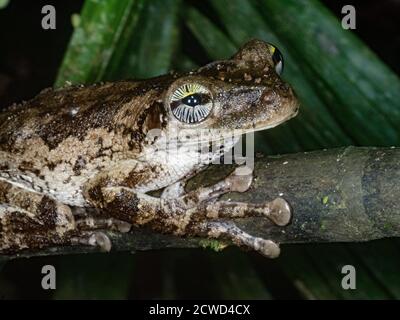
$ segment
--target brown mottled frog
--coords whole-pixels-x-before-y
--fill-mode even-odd
[[[289,204],[282,198],[260,204],[220,201],[217,197],[228,192],[245,192],[252,184],[252,171],[247,167],[239,167],[227,177],[214,185],[187,192],[184,187],[187,181],[233,145],[229,144],[215,150],[200,148],[197,142],[200,132],[209,132],[205,136],[210,141],[217,141],[232,131],[243,133],[272,128],[297,115],[299,104],[293,91],[279,76],[283,62],[280,53],[274,46],[259,40],[252,40],[244,45],[231,59],[214,62],[186,74],[170,74],[140,81],[123,81],[45,90],[30,101],[10,107],[0,114],[0,253],[8,254],[58,245],[94,245],[110,251],[111,243],[104,230],[129,231],[130,226],[146,226],[155,231],[183,236],[196,236],[230,241],[238,245],[256,250],[269,257],[279,256],[279,247],[275,242],[250,235],[236,226],[233,219],[253,216],[266,217],[278,225],[285,226],[292,216]],[[167,146],[175,146],[177,151],[166,160]],[[149,195],[150,191],[164,189],[159,197]]]

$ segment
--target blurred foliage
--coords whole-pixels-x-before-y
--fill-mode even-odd
[[[2,9],[8,6],[9,2],[9,0],[0,0],[0,9]]]
[[[80,15],[73,15],[71,19],[75,29],[71,41],[70,45],[65,55],[63,64],[60,69],[59,76],[56,81],[56,85],[62,85],[67,81],[73,83],[84,83],[97,82],[103,79],[115,68],[120,64],[121,57],[130,41],[138,21],[143,5],[143,1],[139,0],[109,0],[105,1],[87,0]]]
[[[254,1],[232,0],[185,1],[181,0],[108,0],[102,1],[86,0],[80,16],[73,16],[75,28],[55,85],[62,85],[67,81],[73,83],[88,83],[102,80],[137,77],[142,78],[162,74],[171,69],[187,70],[208,61],[230,57],[247,39],[258,38],[276,44],[285,56],[284,77],[295,89],[302,103],[301,112],[297,118],[275,129],[258,134],[256,142],[259,150],[274,153],[294,152],[353,144],[383,146],[400,145],[400,132],[398,126],[400,122],[400,82],[397,76],[388,68],[350,31],[343,30],[338,20],[317,0],[262,0]],[[272,269],[283,274],[280,279],[300,297],[312,299],[400,298],[399,243],[396,239],[360,244],[283,245],[282,256],[276,263],[234,251],[218,253],[217,262],[214,254],[198,268],[210,268],[216,282],[209,284],[210,290],[217,288],[220,297],[251,298],[279,298],[279,285],[269,278],[268,284],[276,288],[271,292],[263,285],[267,270]],[[122,268],[104,258],[100,264],[96,258],[83,257],[97,271],[92,273],[86,268],[77,268],[72,265],[63,269],[63,285],[55,297],[126,297],[127,287],[123,278],[130,279],[134,259],[118,261]],[[178,265],[172,253],[159,268],[164,269],[163,276],[166,292],[163,297],[176,297],[172,289],[181,278],[173,269]],[[340,286],[342,276],[341,267],[347,264],[353,264],[357,270],[357,290],[342,290]],[[118,269],[118,280],[112,283],[104,278],[113,267]],[[88,290],[76,282],[87,283],[87,277],[97,284]]]
[[[129,294],[134,271],[134,261],[133,256],[128,257],[124,254],[114,254],[110,255],[98,254],[92,254],[94,255],[68,256],[61,257],[59,263],[60,267],[57,268],[58,276],[57,281],[58,285],[54,295],[54,299],[124,299]]]

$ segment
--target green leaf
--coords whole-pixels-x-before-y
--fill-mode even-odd
[[[134,76],[138,78],[144,78],[156,76],[167,73],[170,69],[172,60],[177,47],[179,34],[178,23],[178,10],[181,4],[180,0],[153,0],[147,2],[139,22],[140,29],[131,40],[127,52],[119,66],[116,75],[120,78],[130,78]]]
[[[220,30],[207,18],[203,15],[197,10],[189,6],[186,11],[185,17],[185,21],[188,27],[193,33],[197,39],[204,48],[211,59],[216,60],[229,57],[233,55],[236,52],[237,48],[225,34]]]
[[[136,26],[141,9],[143,5],[143,0],[111,0],[105,1],[87,0],[84,5],[80,17],[73,15],[72,19],[75,29],[70,42],[57,77],[56,86],[61,86],[67,83],[86,83],[97,82],[101,80],[118,65]]]
[[[194,69],[198,68],[198,65],[189,57],[183,53],[181,52],[179,52],[173,61],[173,69],[179,72],[187,72]]]
[[[6,8],[8,6],[9,2],[9,0],[0,0],[0,10]]]
[[[400,135],[397,127],[400,122],[400,110],[399,106],[400,92],[400,79],[376,57],[351,31],[342,29],[338,21],[320,2],[313,0],[289,0],[284,2],[277,0],[263,0],[260,7],[271,25],[301,63],[302,70],[310,79],[315,78],[313,84],[329,107],[328,109],[350,137],[359,144],[388,146],[400,143]],[[301,38],[297,31],[301,29]]]

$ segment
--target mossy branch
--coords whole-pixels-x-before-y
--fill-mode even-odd
[[[225,195],[224,198],[238,201],[257,202],[268,201],[282,195],[293,207],[293,219],[287,227],[276,227],[265,218],[249,218],[237,220],[237,224],[247,232],[283,243],[326,242],[350,242],[367,241],[382,238],[400,236],[400,148],[381,148],[347,147],[335,149],[277,156],[257,157],[255,164],[255,180],[251,189],[244,194],[234,193]],[[129,234],[109,233],[115,251],[125,251],[148,250],[166,248],[188,248],[209,246],[215,249],[221,247],[213,242],[200,239],[179,238],[174,236],[155,234],[149,231],[135,228]],[[232,171],[232,165],[214,165],[189,182],[189,188],[212,183]],[[99,251],[95,248],[81,247],[58,247],[36,252],[24,252],[19,255],[0,257],[6,259],[24,256],[77,253]]]

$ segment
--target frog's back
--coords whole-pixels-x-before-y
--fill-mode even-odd
[[[32,148],[32,142],[39,142],[46,146],[49,152],[60,149],[67,140],[76,140],[82,142],[88,139],[92,140],[94,131],[108,131],[108,137],[115,134],[124,135],[130,135],[131,141],[129,149],[133,149],[135,143],[139,142],[141,128],[137,125],[152,116],[148,111],[156,115],[162,110],[154,110],[154,103],[159,100],[157,84],[163,82],[154,77],[153,81],[123,81],[85,86],[73,86],[55,90],[47,89],[31,100],[18,105],[13,105],[0,114],[0,150],[21,155],[22,152]]]
[[[123,105],[133,100],[137,94],[138,82],[123,81],[113,83],[99,84],[87,86],[73,86],[55,90],[45,89],[41,93],[31,100],[18,105],[13,105],[0,114],[0,144],[3,151],[7,147],[15,147],[18,142],[21,147],[22,140],[38,137],[43,140],[50,149],[54,149],[67,138],[73,136],[82,140],[91,129],[100,127],[112,129],[115,121],[114,117]],[[141,107],[135,106],[132,110],[131,118],[134,122]]]

